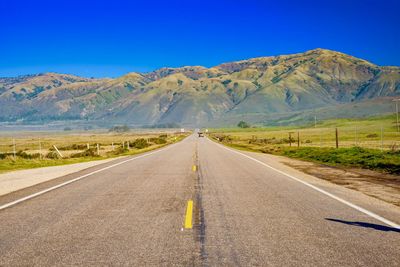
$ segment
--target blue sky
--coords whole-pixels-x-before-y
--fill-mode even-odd
[[[395,0],[317,1],[257,1],[253,0],[239,1],[210,1],[206,0],[176,1],[77,1],[73,0],[65,1],[37,1],[1,0],[0,5],[0,76],[14,76],[33,73],[50,72],[68,73],[90,77],[116,77],[132,71],[147,72],[164,66],[173,67],[188,65],[201,65],[209,67],[225,62],[263,56],[296,53],[320,47],[344,52],[373,62],[379,65],[400,65],[400,30],[398,18],[400,11],[400,1]]]

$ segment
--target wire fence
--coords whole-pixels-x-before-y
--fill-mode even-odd
[[[123,141],[107,143],[92,142],[82,143],[82,142],[71,144],[66,144],[54,142],[50,142],[45,140],[40,140],[28,141],[16,139],[12,141],[2,142],[0,145],[0,154],[16,157],[16,156],[21,155],[22,152],[28,155],[35,155],[39,158],[43,158],[47,156],[50,152],[54,151],[62,157],[67,157],[72,154],[84,151],[90,149],[96,150],[96,155],[101,155],[106,153],[124,145],[127,146],[128,141]]]
[[[249,140],[249,142],[271,144],[297,147],[336,147],[340,148],[345,147],[358,147],[383,150],[400,150],[400,133],[392,127],[386,127],[378,125],[373,126],[353,127],[337,127],[297,129],[265,131],[245,132],[241,132],[221,133],[227,135],[236,140],[241,141]]]
[[[75,136],[40,138],[0,138],[0,160],[9,157],[21,157],[42,158],[49,157],[49,153],[56,153],[61,157],[69,157],[74,154],[89,150],[92,150],[93,154],[101,156],[120,148],[127,149],[143,148],[147,146],[161,144],[167,141],[167,137],[177,136],[177,134],[150,134],[152,135],[111,136],[88,136],[84,137],[80,136]]]

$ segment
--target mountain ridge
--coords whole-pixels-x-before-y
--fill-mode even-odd
[[[131,72],[116,78],[85,78],[73,75],[53,73],[7,78],[0,78],[0,121],[32,121],[73,119],[96,120],[143,125],[166,123],[177,123],[185,125],[207,124],[228,117],[253,114],[287,113],[363,101],[370,101],[379,98],[400,96],[400,68],[395,66],[378,66],[365,60],[339,52],[318,48],[301,53],[255,58],[225,63],[209,68],[198,66],[187,66],[176,68],[163,68],[147,73]]]

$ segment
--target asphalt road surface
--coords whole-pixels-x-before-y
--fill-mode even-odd
[[[69,266],[73,265],[90,266],[114,265],[138,266],[400,266],[400,230],[396,228],[400,222],[399,209],[368,198],[355,197],[336,187],[320,185],[269,167],[272,162],[265,162],[262,154],[235,152],[209,140],[192,135],[181,142],[147,154],[104,164],[84,171],[0,197],[0,266]],[[62,186],[31,198],[28,196],[58,186]],[[187,207],[189,199],[193,201],[193,212]]]

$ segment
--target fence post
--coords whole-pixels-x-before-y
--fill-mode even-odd
[[[97,155],[99,156],[100,155],[99,150],[99,144],[97,142]]]
[[[291,148],[291,132],[289,132],[289,145]]]
[[[13,150],[14,160],[16,160],[16,146],[15,139],[13,139]]]
[[[383,151],[383,127],[381,124],[381,151]]]
[[[87,150],[91,149],[90,148],[89,143],[87,143]]]
[[[338,135],[338,128],[335,128],[335,132],[336,142],[336,148],[340,147],[339,146]]]
[[[129,141],[127,141],[127,148],[129,151],[130,148]]]
[[[53,145],[54,148],[60,157],[63,158],[63,156],[56,146],[57,145]]]

